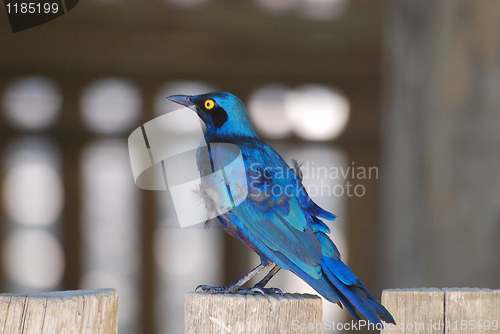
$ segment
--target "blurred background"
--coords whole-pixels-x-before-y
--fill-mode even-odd
[[[168,192],[143,191],[134,185],[127,148],[127,136],[140,125],[178,107],[164,99],[169,95],[228,90],[241,98],[247,106],[257,132],[290,162],[291,157],[303,164],[304,184],[315,201],[341,218],[328,224],[346,262],[377,297],[384,288],[461,286],[500,288],[500,3],[495,0],[474,1],[324,0],[85,0],[61,18],[13,35],[3,8],[0,17],[0,175],[1,196],[0,283],[1,292],[25,292],[106,287],[116,288],[120,296],[120,333],[183,333],[183,296],[199,284],[226,285],[233,283],[259,262],[257,257],[217,226],[180,228]],[[269,284],[286,292],[313,292],[290,273],[280,272]],[[352,321],[348,312],[326,302],[324,321]],[[180,145],[193,131],[179,127],[166,145]]]

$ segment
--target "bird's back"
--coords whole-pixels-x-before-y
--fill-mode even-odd
[[[224,145],[215,146],[215,142],[223,142],[236,145],[241,151],[247,176],[248,194],[247,199],[231,210],[229,214],[219,217],[223,224],[236,227],[255,247],[260,255],[268,258],[283,268],[290,270],[310,283],[316,282],[321,285],[322,274],[321,265],[323,256],[321,246],[314,231],[330,232],[328,228],[317,216],[329,219],[335,219],[334,215],[320,208],[308,196],[297,173],[289,167],[279,154],[268,144],[256,138],[239,138],[211,139],[207,141],[211,149],[212,161],[216,170],[228,165],[231,161]],[[337,301],[335,296],[330,294],[331,301]]]

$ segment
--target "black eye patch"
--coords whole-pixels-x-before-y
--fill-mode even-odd
[[[208,114],[211,116],[215,127],[219,128],[228,120],[228,116],[225,110],[221,107],[217,105],[216,105],[214,109],[208,110]]]

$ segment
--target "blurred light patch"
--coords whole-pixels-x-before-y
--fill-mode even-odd
[[[306,18],[316,20],[330,20],[338,18],[343,15],[346,11],[348,6],[348,0],[302,0],[299,2],[298,11],[299,13]]]
[[[64,189],[61,177],[59,153],[51,141],[38,137],[29,137],[15,141],[9,145],[4,159],[5,171],[5,176],[2,188],[2,200],[5,211],[15,224],[40,227],[53,225],[59,218],[62,212],[64,203]]]
[[[13,281],[20,285],[23,285],[31,288],[46,289],[54,288],[59,284],[64,272],[64,254],[61,243],[51,234],[47,231],[35,229],[20,229],[8,235],[4,244],[3,251],[3,255],[4,269],[7,276]]]
[[[256,3],[270,14],[281,14],[294,11],[304,18],[315,20],[328,20],[335,19],[341,16],[346,12],[348,5],[348,0],[255,0]]]
[[[262,8],[267,11],[271,14],[281,14],[286,12],[294,8],[300,0],[255,0],[256,3]]]
[[[344,95],[337,91],[328,87],[319,85],[306,85],[288,93],[285,99],[285,110],[292,122],[295,133],[304,139],[313,141],[330,140],[338,137],[342,132],[347,124],[350,111],[350,106],[349,101]]]
[[[222,251],[220,241],[221,235],[216,231],[208,231],[202,227],[197,228],[183,229],[178,228],[172,229],[161,228],[157,230],[155,241],[155,259],[158,266],[166,275],[168,275],[167,279],[175,279],[175,277],[185,280],[195,281],[201,277],[195,279],[192,275],[201,276],[200,272],[205,272],[205,279],[212,281],[219,277],[221,264],[217,257]]]
[[[173,95],[197,95],[215,91],[215,88],[211,85],[203,82],[185,81],[179,81],[166,84],[159,89],[154,102],[154,111],[156,116],[160,116],[178,109],[185,108],[185,112],[196,114],[192,111],[173,102],[166,100],[167,97]],[[173,134],[184,134],[188,135],[193,134],[197,134],[200,128],[198,124],[190,122],[190,118],[179,118],[167,124],[164,124],[165,130]]]
[[[102,139],[85,148],[81,156],[82,180],[82,237],[83,279],[81,283],[81,288],[90,289],[102,287],[117,283],[116,287],[120,296],[120,305],[119,323],[121,333],[138,333],[139,297],[139,262],[141,250],[139,239],[140,235],[139,217],[140,203],[139,189],[135,186],[130,165],[126,140],[118,139]]]
[[[38,130],[45,129],[53,125],[59,117],[62,105],[62,96],[58,87],[54,81],[48,78],[42,77],[29,77],[16,80],[7,87],[2,100],[2,104],[6,119],[15,127],[24,130]]]
[[[88,86],[84,91],[81,98],[81,109],[83,120],[90,130],[102,134],[116,134],[125,132],[131,129],[138,123],[142,110],[142,98],[139,88],[133,83],[124,79],[112,78],[96,80]]]
[[[36,226],[46,226],[54,223],[59,217],[62,211],[64,199],[64,191],[61,178],[53,167],[49,164],[40,161],[36,162],[24,162],[13,168],[8,172],[3,185],[3,199],[5,210],[13,220],[20,224]]]
[[[263,133],[267,138],[279,139],[287,137],[290,133],[292,128],[288,115],[285,111],[285,98],[287,94],[287,90],[286,86],[278,84],[269,84],[257,89],[250,97],[248,105],[249,112],[252,122],[258,131]]]
[[[171,4],[180,7],[184,7],[186,8],[195,7],[206,3],[210,0],[163,0],[169,4]]]

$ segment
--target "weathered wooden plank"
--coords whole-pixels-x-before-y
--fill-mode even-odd
[[[414,333],[430,333],[434,334],[443,333],[449,334],[488,333],[496,333],[500,331],[500,290],[496,290],[472,288],[421,288],[417,289],[396,289],[384,290],[382,294],[382,304],[391,312],[397,323],[396,327],[389,324],[381,333],[409,334]]]
[[[436,288],[420,288],[416,289],[394,289],[384,290],[382,294],[382,303],[389,311],[393,316],[398,325],[385,324],[385,329],[380,333],[403,334],[414,334],[426,333],[433,334],[444,333],[444,292]]]
[[[0,319],[0,323],[3,329],[3,333],[15,333],[22,328],[22,320],[23,316],[26,297],[22,296],[11,296],[3,298],[3,295],[0,299],[0,303],[1,307],[0,310],[1,314]]]
[[[15,294],[0,294],[0,328],[3,334],[51,334],[55,333],[102,334],[117,334],[118,296],[116,290],[110,289],[100,289],[98,290],[84,290],[40,293],[23,295]]]
[[[467,334],[472,333],[476,334],[485,333],[498,333],[500,330],[500,290],[496,290],[472,288],[444,288],[445,300],[445,306],[447,334]]]
[[[305,294],[265,295],[211,294],[200,292],[191,292],[186,295],[185,314],[185,334],[195,333],[214,334],[226,333],[285,334],[296,332],[305,333],[322,333],[322,300],[317,296]],[[298,329],[302,326],[304,330]]]

